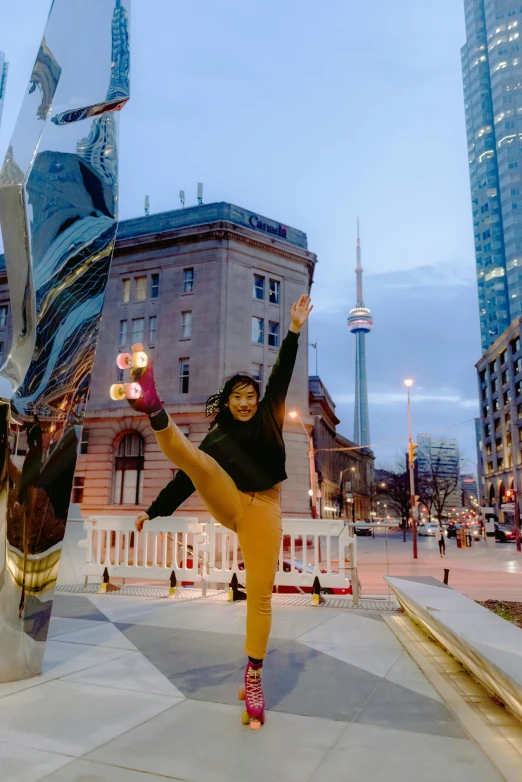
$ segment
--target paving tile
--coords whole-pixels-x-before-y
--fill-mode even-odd
[[[50,681],[45,684],[0,699],[0,742],[78,757],[142,723],[161,712],[183,702],[177,698],[105,687],[100,687],[64,681]]]
[[[166,598],[150,598],[116,595],[107,594],[105,595],[89,595],[88,598],[91,603],[111,621],[115,622],[120,621],[124,621],[126,617],[132,614],[146,614],[152,611],[165,606],[168,602]]]
[[[45,775],[71,762],[71,758],[67,755],[45,752],[9,743],[0,742],[0,777],[3,782],[38,782]]]
[[[502,782],[502,778],[479,748],[472,741],[455,738],[427,735],[420,738],[418,734],[355,724],[347,726],[339,740],[310,778],[308,782],[320,782],[351,779],[372,782],[446,782]]]
[[[377,646],[384,649],[403,651],[403,647],[386,625],[370,622],[366,619],[364,624],[340,624],[335,620],[331,620],[297,637],[299,641],[306,642],[322,642],[335,643],[362,647]]]
[[[390,671],[402,653],[398,650],[384,649],[376,647],[352,646],[338,643],[318,642],[299,642],[322,653],[327,654],[351,665],[384,678]]]
[[[464,738],[465,734],[459,724],[443,703],[385,679],[378,686],[354,721],[358,723],[382,726],[392,729],[411,731],[428,734],[459,738]]]
[[[158,774],[162,774],[196,782],[264,782],[271,779],[280,782],[303,782],[317,766],[342,732],[343,725],[330,720],[319,720],[285,714],[269,713],[264,728],[254,732],[242,726],[240,718],[241,708],[218,704],[184,701],[184,702],[89,754],[87,759],[118,764],[122,757],[131,768]]]
[[[107,662],[132,653],[131,651],[106,647],[97,647],[80,644],[67,643],[54,640],[48,640],[46,646],[43,663],[43,676],[47,678],[57,678]]]
[[[145,657],[138,651],[113,661],[104,663],[80,672],[64,677],[61,681],[73,681],[82,683],[157,694],[176,697],[183,697],[182,693]]]
[[[22,680],[10,682],[0,683],[0,698],[32,687],[37,686],[48,681],[48,677],[40,676],[36,676]]]
[[[55,637],[67,633],[104,626],[106,625],[106,621],[93,620],[72,618],[58,617],[51,616],[49,627],[48,638]]]
[[[87,596],[77,595],[68,595],[56,594],[53,599],[52,613],[52,617],[83,619],[102,621],[108,621],[106,616],[89,600]]]
[[[137,650],[133,643],[111,622],[108,621],[95,627],[89,627],[85,629],[76,630],[72,632],[61,634],[55,638],[61,642],[76,643],[89,645],[123,649]]]
[[[65,767],[42,778],[39,782],[168,782],[168,778],[164,776],[131,770],[127,768],[90,761],[76,760]]]

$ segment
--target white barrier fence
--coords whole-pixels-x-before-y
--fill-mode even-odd
[[[79,544],[87,549],[84,572],[86,583],[91,575],[101,577],[106,567],[110,577],[168,581],[173,570],[178,583],[192,583],[205,587],[209,585],[228,585],[235,574],[241,583],[246,576],[236,534],[215,522],[201,522],[193,518],[173,517],[157,518],[146,522],[142,531],[137,533],[134,527],[135,517],[97,516],[88,518],[83,524],[88,537]],[[309,591],[316,576],[320,579],[321,589],[341,594],[348,593],[352,585],[354,602],[359,598],[359,585],[357,574],[357,543],[352,525],[345,525],[342,520],[283,519],[283,536],[275,582],[277,588],[293,587],[301,591]]]

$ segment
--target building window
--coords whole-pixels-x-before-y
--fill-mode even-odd
[[[487,472],[490,473],[493,471],[493,464],[490,462],[488,462],[487,465]]]
[[[279,323],[271,321],[269,321],[269,325],[268,342],[269,346],[274,347],[279,347]]]
[[[508,427],[510,426],[511,422],[511,415],[509,411],[505,413],[505,426]]]
[[[129,433],[124,436],[118,445],[115,463],[115,468],[113,502],[118,505],[127,504],[137,505],[141,503],[144,457],[144,440],[138,433]]]
[[[491,443],[488,443],[486,446],[486,454],[487,456],[491,456],[492,452],[492,448]]]
[[[502,470],[504,467],[504,459],[503,457],[499,457],[497,460],[497,470]]]
[[[138,318],[132,320],[132,343],[142,343],[144,339],[144,318]]]
[[[185,294],[193,292],[194,282],[194,268],[188,268],[184,270],[184,284],[183,293]]]
[[[192,311],[183,311],[182,314],[182,339],[190,339],[192,335]]]
[[[85,478],[82,476],[76,476],[75,474],[73,482],[72,499],[72,503],[76,504],[80,504],[83,502],[84,492],[84,484]]]
[[[252,319],[252,342],[262,344],[264,343],[264,319],[254,316]]]
[[[486,370],[484,369],[482,370],[481,370],[479,374],[480,380],[481,383],[485,383],[486,379]]]
[[[489,363],[489,371],[490,375],[493,375],[495,372],[495,361],[493,361]]]
[[[489,437],[491,432],[490,425],[489,423],[485,423],[484,428],[484,435],[485,437]]]
[[[127,330],[128,320],[120,320],[120,328],[119,341],[119,345],[123,347],[127,344]]]
[[[184,394],[188,394],[189,390],[189,371],[190,367],[188,358],[181,358],[179,362],[180,371],[179,376],[179,393]]]
[[[511,399],[510,391],[508,390],[506,390],[503,395],[503,399],[504,405],[508,405],[510,403]]]
[[[135,278],[135,300],[145,300],[147,296],[147,276],[140,276]]]
[[[269,304],[279,305],[280,301],[280,281],[270,280],[269,283]]]
[[[485,405],[483,409],[483,414],[484,418],[485,418],[489,416],[489,405]]]
[[[495,399],[494,399],[492,404],[493,408],[493,411],[496,412],[500,409],[500,403],[498,398],[497,398]]]
[[[149,319],[149,344],[155,344],[156,340],[157,318],[157,316],[150,316]]]
[[[496,379],[495,379],[491,381],[491,392],[492,394],[496,392],[497,390],[497,383]]]
[[[501,438],[497,438],[499,439],[496,439],[496,448],[497,452],[501,450],[503,447],[502,439]]]
[[[0,342],[0,365],[3,364],[4,360],[4,343],[2,342]]]
[[[6,305],[2,305],[1,307],[0,305],[0,328],[5,328],[7,324],[7,320],[8,308]]]
[[[513,370],[515,375],[521,374],[522,370],[522,359],[518,358],[515,362],[513,366]]]
[[[508,370],[504,370],[501,377],[502,385],[505,385],[509,380],[509,375]]]
[[[507,357],[507,350],[503,350],[501,354],[500,355],[500,364],[502,365],[506,363]]]
[[[87,454],[88,450],[89,436],[89,431],[85,429],[85,426],[82,431],[82,434],[80,448],[80,453],[83,454]]]
[[[511,341],[510,344],[511,349],[512,353],[517,353],[520,349],[520,339],[521,338],[517,337]]]
[[[126,303],[130,301],[130,279],[123,279],[122,282],[122,299],[124,303]]]
[[[518,381],[515,385],[515,392],[517,397],[519,397],[522,393],[522,381]]]
[[[263,379],[263,364],[259,363],[252,363],[251,370],[252,377],[256,379],[260,385],[262,385]]]
[[[264,300],[265,296],[265,278],[258,275],[254,275],[253,292],[253,298],[259,300]]]
[[[512,443],[512,441],[511,432],[508,432],[506,436],[506,443],[507,447],[511,447]]]
[[[159,273],[154,273],[151,277],[151,299],[155,299],[159,297]]]

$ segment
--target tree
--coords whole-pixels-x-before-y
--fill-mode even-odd
[[[376,482],[380,495],[386,500],[388,505],[401,519],[402,527],[406,524],[410,508],[410,494],[409,477],[408,472],[403,465],[401,459],[397,458],[395,466],[376,471]]]
[[[448,472],[447,464],[443,465],[439,456],[433,456],[430,449],[423,463],[423,470],[419,470],[418,485],[418,492],[420,499],[429,509],[430,519],[434,510],[440,525],[444,511],[450,506],[450,498],[458,486],[458,468],[454,473]]]

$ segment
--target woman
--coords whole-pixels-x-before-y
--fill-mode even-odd
[[[285,401],[297,354],[299,333],[312,309],[309,296],[303,294],[291,309],[291,324],[270,375],[264,398],[260,400],[260,385],[248,374],[237,374],[230,378],[221,390],[207,401],[207,415],[217,411],[208,434],[198,448],[185,437],[165,411],[155,388],[152,362],[143,370],[135,370],[132,377],[141,384],[142,394],[138,400],[128,400],[135,410],[147,413],[159,444],[165,455],[181,469],[144,514],[140,514],[135,522],[139,532],[148,518],[171,515],[196,489],[214,519],[237,533],[245,564],[247,577],[247,611],[245,651],[248,657],[245,673],[246,708],[251,727],[259,727],[264,721],[264,699],[261,687],[261,675],[271,624],[271,599],[282,534],[280,499],[280,483],[287,478],[285,470],[285,449],[282,433],[285,415]]]

